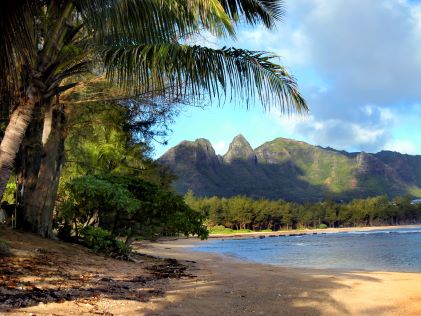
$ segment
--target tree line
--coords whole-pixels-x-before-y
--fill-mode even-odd
[[[373,226],[415,224],[421,222],[421,204],[413,204],[409,196],[403,196],[389,199],[385,196],[379,196],[357,199],[347,202],[336,202],[328,199],[315,203],[306,203],[302,204],[280,200],[259,199],[255,200],[245,196],[236,196],[229,198],[210,197],[206,198],[195,197],[190,190],[185,196],[185,201],[191,208],[200,212],[206,219],[207,227],[222,226],[235,230],[248,229],[256,231],[270,229],[274,231],[282,229],[307,229],[311,228]]]

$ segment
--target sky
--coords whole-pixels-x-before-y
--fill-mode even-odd
[[[267,141],[282,137],[305,141],[310,144],[350,151],[377,152],[381,150],[390,150],[410,154],[421,154],[421,2],[412,0],[285,0],[286,15],[273,31],[260,26],[252,27],[242,25],[237,29],[237,41],[217,40],[207,35],[201,40],[209,46],[232,46],[253,50],[272,52],[279,56],[279,61],[297,80],[299,88],[311,110],[306,116],[282,115],[275,104],[271,104],[271,110],[266,112],[258,104],[247,110],[241,103],[209,104],[203,108],[186,107],[170,126],[172,131],[167,138],[168,145],[155,144],[154,156],[159,157],[167,150],[183,140],[209,139],[218,154],[224,154],[233,138],[238,134],[243,134],[254,148]]]

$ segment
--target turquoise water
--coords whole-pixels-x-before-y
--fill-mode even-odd
[[[405,228],[389,230],[361,231],[342,233],[330,233],[314,235],[269,237],[262,239],[257,238],[239,239],[219,239],[202,242],[192,249],[196,251],[218,253],[244,260],[255,262],[285,266],[299,267],[368,270],[401,271],[421,271],[421,227],[409,229]]]

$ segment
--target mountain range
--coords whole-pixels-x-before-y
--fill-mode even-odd
[[[217,154],[209,141],[203,138],[192,141],[184,141],[169,150],[157,160],[167,167],[178,177],[173,186],[178,193],[184,194],[190,189],[198,196],[210,196],[229,197],[237,195],[244,195],[254,198],[282,199],[300,202],[321,200],[327,198],[338,200],[347,200],[385,194],[391,197],[408,194],[414,197],[421,197],[421,156],[408,155],[390,151],[382,151],[374,154],[362,152],[351,153],[312,145],[299,141],[283,138],[277,138],[253,149],[243,135],[238,135],[233,139],[226,154],[222,156]]]

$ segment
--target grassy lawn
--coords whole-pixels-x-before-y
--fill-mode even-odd
[[[249,233],[256,232],[272,232],[272,230],[268,229],[259,231],[255,231],[248,229],[244,229],[236,230],[228,228],[214,227],[210,228],[209,229],[209,233],[212,234],[228,234],[226,235],[233,234]]]

